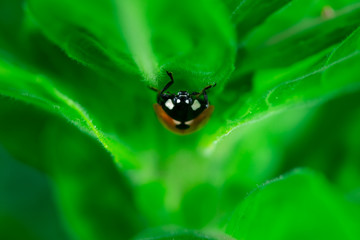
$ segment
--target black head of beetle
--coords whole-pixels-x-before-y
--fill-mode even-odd
[[[157,102],[161,107],[164,112],[170,117],[173,123],[169,123],[170,120],[166,120],[166,124],[175,124],[175,127],[180,130],[185,130],[190,128],[192,124],[200,121],[194,121],[209,107],[209,103],[207,95],[206,90],[215,86],[216,84],[205,87],[200,93],[196,92],[190,93],[186,91],[180,91],[176,94],[165,92],[174,82],[173,78],[172,73],[168,72],[167,73],[170,78],[170,82],[166,84],[164,88],[160,91],[154,88],[151,89],[158,92],[157,98]],[[158,116],[158,117],[163,119],[164,117]]]

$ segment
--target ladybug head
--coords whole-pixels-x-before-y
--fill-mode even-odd
[[[178,108],[188,108],[188,106],[192,104],[193,100],[190,95],[187,91],[181,91],[177,93],[178,94],[174,96],[173,101],[174,105]]]

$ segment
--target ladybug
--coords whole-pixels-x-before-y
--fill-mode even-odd
[[[200,93],[196,92],[190,93],[186,91],[180,91],[176,94],[165,92],[174,82],[172,73],[167,71],[167,74],[170,78],[170,80],[161,91],[153,87],[149,88],[157,92],[157,102],[153,106],[156,114],[160,122],[169,130],[177,134],[182,135],[193,133],[203,127],[209,119],[214,109],[214,106],[210,105],[205,91],[217,85],[216,84],[210,85],[204,88]]]

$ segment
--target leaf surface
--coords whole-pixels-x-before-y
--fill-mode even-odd
[[[277,239],[316,239],[320,238],[333,239],[343,238],[344,239],[356,239],[359,234],[359,230],[357,226],[360,220],[357,213],[359,208],[347,202],[328,186],[327,182],[320,176],[310,171],[304,170],[297,170],[289,174],[281,176],[277,179],[267,182],[249,195],[239,206],[226,228],[226,232],[237,239],[262,239],[266,238]]]

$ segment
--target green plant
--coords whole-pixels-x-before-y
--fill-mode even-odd
[[[209,239],[358,239],[360,219],[360,151],[358,138],[360,131],[360,87],[358,66],[360,62],[360,3],[355,0],[269,0],[202,0],[196,1],[126,0],[60,0],[1,0],[0,5],[0,205],[1,239]],[[152,108],[156,95],[147,86],[162,87],[168,80],[165,70],[173,72],[175,79],[173,90],[199,91],[208,84],[218,84],[209,94],[210,100],[216,111],[205,128],[190,136],[177,136],[163,128],[157,120]]]

